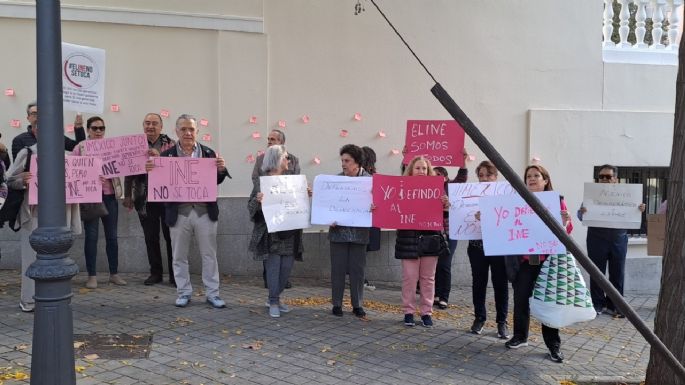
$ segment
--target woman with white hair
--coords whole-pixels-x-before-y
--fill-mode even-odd
[[[266,224],[261,205],[264,195],[260,190],[260,182],[257,178],[254,182],[254,187],[248,202],[249,215],[254,224],[253,232],[248,249],[254,253],[254,259],[258,261],[265,261],[267,286],[269,294],[268,299],[269,315],[274,318],[279,318],[281,313],[286,313],[291,310],[280,300],[280,295],[284,290],[289,278],[296,255],[302,255],[302,229],[269,233]],[[289,164],[288,155],[284,145],[272,145],[266,150],[261,170],[265,175],[274,176],[283,175],[288,170]]]

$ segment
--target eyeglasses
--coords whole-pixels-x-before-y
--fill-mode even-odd
[[[598,177],[599,180],[610,180],[614,177],[613,175],[603,174],[599,174]]]
[[[36,111],[32,111],[27,114],[30,116],[37,116],[38,114],[38,112]]]
[[[105,131],[106,126],[93,126],[89,127],[90,130],[97,131]]]

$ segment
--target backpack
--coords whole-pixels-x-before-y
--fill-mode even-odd
[[[5,221],[13,231],[18,232],[21,228],[21,224],[17,222],[19,212],[23,203],[25,190],[23,189],[19,190],[8,187],[8,192],[6,200],[0,209],[0,227],[4,227]],[[31,161],[32,151],[29,147],[25,147],[28,152],[24,168],[24,172],[29,171]]]

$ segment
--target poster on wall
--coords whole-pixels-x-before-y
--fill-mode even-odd
[[[408,164],[414,157],[422,155],[429,159],[433,167],[434,166],[464,167],[464,158],[463,154],[465,135],[463,128],[454,120],[408,120],[407,123],[405,145],[405,152],[403,163]]]
[[[77,112],[85,112],[101,114],[104,109],[105,71],[105,50],[62,42],[62,61],[63,105],[65,109]]]

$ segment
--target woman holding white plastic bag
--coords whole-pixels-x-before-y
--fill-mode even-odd
[[[528,337],[530,318],[530,309],[529,300],[531,296],[543,262],[548,257],[545,255],[516,255],[504,257],[507,270],[507,275],[512,284],[514,296],[513,337],[505,343],[506,348],[515,349],[528,345]],[[525,170],[525,183],[530,192],[552,191],[553,187],[549,173],[545,168],[539,165],[530,165]],[[549,351],[549,356],[552,361],[560,363],[564,361],[564,356],[560,349],[561,342],[558,329],[542,324],[542,333],[544,341]],[[573,225],[565,202],[562,197],[560,204],[562,223],[566,228],[567,233],[572,233]]]

